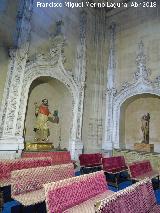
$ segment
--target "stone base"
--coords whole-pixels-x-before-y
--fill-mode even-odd
[[[25,145],[25,151],[49,151],[54,149],[54,147],[52,143],[37,143],[33,142],[35,143],[30,142],[26,142]]]
[[[74,140],[71,140],[69,143],[69,150],[71,155],[71,159],[73,160],[77,160],[76,161],[79,159],[79,155],[82,154],[83,146],[82,142],[78,139]]]
[[[139,143],[135,143],[134,146],[134,150],[139,151],[150,152],[154,152],[154,144],[149,144]]]
[[[24,138],[21,136],[12,136],[10,137],[1,137],[0,140],[0,159],[12,159],[19,158],[21,155],[22,151],[24,148]]]

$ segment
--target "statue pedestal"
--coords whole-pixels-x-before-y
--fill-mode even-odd
[[[139,151],[150,152],[154,152],[154,144],[150,144],[140,143],[135,143],[134,146],[134,150]]]
[[[35,143],[31,142],[26,142],[25,145],[25,150],[28,151],[49,151],[54,149],[54,148],[53,144],[48,142],[49,143],[37,143],[33,142]]]

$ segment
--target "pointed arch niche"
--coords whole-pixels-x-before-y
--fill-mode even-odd
[[[109,88],[107,91],[107,101],[108,113],[106,113],[106,126],[105,137],[106,139],[102,148],[105,150],[111,150],[114,148],[118,149],[121,148],[133,148],[134,143],[142,142],[141,122],[141,118],[145,113],[149,112],[151,117],[150,122],[150,143],[155,144],[155,150],[160,153],[160,134],[158,129],[159,125],[160,117],[160,76],[158,76],[154,79],[151,79],[151,70],[146,67],[147,58],[144,52],[144,45],[142,41],[139,44],[139,51],[136,59],[137,69],[133,75],[133,79],[129,82],[125,82],[118,91],[115,87]]]
[[[121,106],[120,111],[120,120],[119,133],[120,137],[119,140],[119,144],[120,148],[134,149],[134,144],[137,143],[141,143],[143,136],[142,137],[141,124],[141,117],[148,112],[149,112],[151,117],[150,120],[150,138],[149,142],[150,144],[154,144],[154,147],[156,152],[160,152],[160,134],[159,130],[160,112],[160,97],[156,95],[147,93],[142,93],[144,94],[139,94],[131,97],[126,100]]]
[[[74,77],[70,71],[65,70],[63,64],[65,59],[63,54],[64,40],[57,38],[54,41],[53,48],[48,52],[44,54],[36,54],[32,59],[27,62],[23,79],[22,85],[22,89],[20,102],[20,106],[18,112],[18,117],[16,125],[16,133],[17,137],[23,137],[24,126],[27,113],[27,104],[29,100],[29,95],[30,89],[36,81],[42,82],[39,86],[43,83],[51,83],[50,86],[52,85],[52,89],[54,83],[58,84],[59,81],[59,87],[63,87],[63,91],[67,91],[65,99],[70,98],[70,104],[64,110],[65,105],[59,107],[64,109],[61,111],[68,111],[68,107],[71,107],[68,113],[68,117],[71,115],[69,125],[67,124],[67,128],[64,127],[64,130],[67,131],[66,136],[64,139],[69,140],[64,142],[64,147],[70,150],[72,159],[77,159],[79,153],[81,153],[83,146],[81,142],[81,133],[83,100],[83,95],[82,91],[84,88]],[[50,111],[54,111],[54,105],[49,99],[49,104],[51,104]],[[44,96],[48,97],[47,91],[45,96],[45,91],[42,92]],[[30,135],[25,135],[31,140]],[[35,100],[39,103],[42,100]],[[59,108],[60,117],[62,116]],[[69,118],[66,118],[66,122],[69,119]],[[58,104],[56,107],[55,108],[58,108]],[[54,103],[54,96],[53,101]]]
[[[34,103],[37,102],[39,106],[40,105],[42,99],[47,98],[49,102],[49,109],[52,115],[53,115],[54,110],[58,110],[59,112],[59,116],[60,120],[59,124],[48,122],[49,127],[50,131],[49,141],[52,142],[55,148],[58,147],[59,143],[59,136],[61,139],[61,144],[60,144],[62,148],[69,148],[69,144],[70,130],[72,123],[73,116],[72,113],[72,98],[70,93],[67,87],[62,83],[58,80],[50,77],[42,76],[33,81],[30,87],[29,91],[27,107],[26,111],[25,124],[25,141],[33,142],[34,140],[35,134],[33,130],[36,120]]]
[[[141,76],[136,82],[130,85],[126,85],[126,87],[121,90],[114,98],[113,105],[113,123],[112,140],[113,148],[133,148],[133,143],[141,142],[142,138],[141,128],[141,117],[147,112],[151,113],[150,128],[150,143],[154,143],[156,146],[155,148],[159,147],[160,152],[160,145],[158,129],[158,124],[160,117],[160,89],[159,84],[151,82],[145,79]]]

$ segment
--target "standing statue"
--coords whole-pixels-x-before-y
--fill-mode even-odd
[[[39,107],[36,102],[35,105],[35,109],[36,123],[34,128],[35,134],[35,141],[40,142],[47,142],[50,134],[48,126],[48,120],[54,123],[58,123],[59,122],[58,111],[56,110],[53,115],[53,117],[51,116],[51,112],[49,111],[48,104],[48,100],[43,98],[42,103]],[[54,116],[54,120],[53,118]]]
[[[149,129],[150,115],[148,112],[147,114],[142,116],[141,120],[142,124],[141,128],[143,135],[143,139],[142,143],[149,144]]]

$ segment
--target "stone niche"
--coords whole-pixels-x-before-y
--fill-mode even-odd
[[[159,130],[160,112],[159,108],[160,104],[160,97],[156,95],[148,94],[140,94],[142,95],[137,95],[130,98],[125,101],[121,107],[120,126],[120,146],[123,148],[131,149],[135,149],[139,151],[143,151],[152,152],[155,150],[156,152],[160,152],[160,134]],[[149,140],[149,144],[147,144],[141,143],[143,138],[142,132],[141,129],[141,118],[145,113],[149,112],[151,117],[150,120],[150,125],[149,134],[150,132]]]
[[[58,147],[59,143],[59,137],[61,137],[61,147],[64,148],[68,148],[69,144],[68,145],[69,139],[70,129],[72,125],[72,98],[70,93],[65,85],[59,81],[53,78],[49,77],[39,77],[33,81],[30,87],[28,100],[27,107],[25,123],[25,141],[28,142],[34,142],[34,137],[35,135],[33,130],[36,119],[35,114],[35,109],[34,104],[36,101],[38,105],[40,105],[42,99],[47,98],[49,103],[49,109],[52,115],[54,112],[54,110],[58,110],[59,114],[60,121],[59,124],[48,122],[49,127],[50,131],[49,142],[53,143],[54,148]]]
[[[134,143],[141,143],[143,138],[141,128],[141,117],[148,112],[151,116],[150,123],[150,144],[154,144],[155,151],[160,153],[160,141],[159,128],[160,112],[159,108],[160,104],[160,75],[153,79],[151,77],[151,70],[147,68],[147,57],[144,52],[144,45],[142,40],[138,46],[138,53],[136,59],[137,68],[135,71],[131,81],[124,82],[119,90],[114,86],[113,81],[107,91],[108,109],[106,116],[105,144],[102,146],[107,149],[109,147],[110,149],[117,148],[115,149],[124,148],[133,149]],[[110,69],[110,79],[113,79],[114,69]],[[112,62],[111,67],[115,64]],[[107,143],[109,145],[107,148]]]

